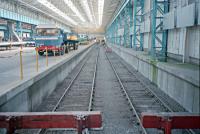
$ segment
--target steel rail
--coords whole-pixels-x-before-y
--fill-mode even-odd
[[[133,103],[132,103],[130,98],[121,80],[115,68],[110,60],[107,55],[106,53],[107,60],[109,61],[109,62],[111,66],[111,68],[112,68],[114,72],[116,77],[117,77],[118,81],[120,84],[121,88],[125,94],[127,99],[130,106],[133,111],[133,113],[136,117],[139,123],[141,128],[144,133],[145,134],[147,134],[146,130],[143,126],[138,113],[137,112],[134,106],[133,107]]]
[[[100,48],[99,47],[98,53],[96,58],[95,69],[93,76],[92,88],[91,91],[89,104],[88,109],[88,111],[91,111],[92,109],[92,103],[94,94],[95,84],[97,72],[98,59],[99,57]]]
[[[126,67],[126,70],[138,80],[142,86],[144,86],[146,91],[151,93],[155,98],[156,99],[159,101],[160,105],[165,107],[168,111],[173,112],[174,112],[173,109],[168,106],[157,94],[145,85],[145,83],[132,72],[131,72],[127,66],[125,65],[123,64],[125,63],[121,63],[123,62],[119,60],[121,64],[121,66],[122,64],[125,69]],[[187,133],[194,134],[196,133],[192,130],[190,129],[189,129],[185,131],[187,131]],[[140,118],[139,119],[140,121]]]
[[[64,92],[56,104],[51,112],[55,112],[59,106],[61,101],[62,101],[65,96],[69,90],[72,86],[74,82],[78,77],[84,66],[86,65],[87,61],[86,59],[83,65],[82,63],[80,70],[79,68],[79,70],[76,74],[74,78],[70,81],[70,83],[67,88],[66,88]],[[37,134],[41,134],[46,133],[46,129],[42,129],[38,130]],[[89,57],[89,55],[87,59],[91,58]]]
[[[125,67],[126,69],[131,75],[135,76],[135,78],[139,81],[142,86],[144,86],[146,91],[151,91],[149,92],[153,94],[152,95],[156,97],[157,100],[158,98],[158,102],[159,100],[161,105],[164,105],[165,109],[166,107],[168,111],[169,110],[170,112],[174,111],[161,99],[160,100],[160,96],[159,98],[156,93],[146,86],[144,82],[129,70],[127,66],[125,66],[121,61],[119,62],[123,65],[124,69]]]
[[[95,84],[97,72],[98,59],[99,57],[100,48],[99,47],[98,53],[96,59],[95,65],[95,69],[93,74],[92,87],[90,95],[90,99],[88,109],[88,111],[91,111],[92,109],[92,103],[94,95]],[[89,134],[89,133],[88,129],[85,129],[85,134]]]

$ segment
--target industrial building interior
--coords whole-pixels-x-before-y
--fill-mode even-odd
[[[118,134],[200,134],[200,36],[200,0],[0,0],[0,134]]]

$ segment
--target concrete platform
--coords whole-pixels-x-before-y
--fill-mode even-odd
[[[62,56],[48,56],[48,68],[46,65],[46,56],[39,56],[39,72],[36,71],[36,55],[35,48],[33,47],[24,47],[23,50],[22,59],[23,57],[23,68],[24,80],[29,79],[35,75],[40,73],[55,65],[60,62],[73,56],[79,52],[83,50],[89,46],[79,46],[79,49],[76,51],[72,51],[68,54],[66,54]],[[20,48],[16,48],[11,50],[5,51],[0,52],[0,63],[2,63],[2,65],[0,67],[0,93],[6,89],[15,85],[21,82],[20,77],[20,58],[19,56]]]
[[[138,51],[134,51],[133,49],[123,47],[109,44],[109,47],[111,47],[113,51],[114,51],[128,63],[131,65],[142,74],[147,78],[154,83],[162,90],[179,103],[186,109],[190,112],[200,112],[199,110],[200,98],[199,93],[200,95],[199,74],[199,65],[185,64],[178,62],[173,61],[165,62],[160,62],[152,60],[152,59],[147,53]]]
[[[63,56],[49,56],[49,64],[46,68],[46,56],[39,56],[39,72],[37,72],[35,66],[36,66],[35,53],[34,48],[25,48],[23,51],[23,57],[24,79],[20,80],[19,52],[17,51],[13,51],[8,53],[0,54],[0,62],[4,64],[0,66],[0,111],[11,111],[9,112],[16,111],[31,111],[38,105],[42,102],[43,98],[49,94],[55,89],[56,85],[63,81],[70,71],[78,64],[80,60],[82,60],[87,53],[92,47],[94,43],[90,43],[92,44],[84,46],[79,46],[79,49],[75,51],[71,51],[70,53]]]

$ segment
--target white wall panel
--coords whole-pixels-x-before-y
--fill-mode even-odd
[[[145,32],[145,22],[141,22],[143,23],[140,23],[140,32],[143,33]]]
[[[142,22],[140,27],[141,33],[145,33],[150,32],[150,20],[148,18],[146,21]]]
[[[149,41],[149,33],[145,33],[144,36],[144,48],[149,49],[150,49],[149,44],[150,44]]]
[[[200,25],[196,26],[195,25],[195,7],[193,3],[192,5],[192,0],[169,0],[170,2],[170,12],[166,18],[171,18],[164,22],[164,28],[169,29],[168,32],[168,47],[167,51],[170,53],[182,56],[184,53],[184,48],[185,42],[187,46],[187,50],[190,57],[199,59],[200,53],[199,55],[200,45]],[[149,33],[145,30],[150,29],[150,21],[149,12],[151,8],[151,4],[152,0],[145,0],[144,11],[146,13],[144,17],[144,23],[142,23],[142,29],[141,29],[144,34],[144,48],[150,50],[151,48],[151,33]],[[174,24],[174,20],[175,22],[177,16],[179,17],[179,27],[174,29],[174,26],[176,25],[176,21]],[[179,11],[180,15],[174,16],[176,15],[176,11],[176,9],[181,10]],[[200,9],[198,8],[199,15],[198,17],[200,16]],[[199,22],[200,24],[200,18],[198,18],[198,24]],[[187,34],[185,37],[186,28],[187,30]],[[191,4],[188,7],[187,4]],[[199,4],[197,7],[200,5],[200,2]],[[157,47],[157,43],[156,41],[156,45]]]
[[[149,19],[150,15],[151,4],[151,0],[144,0],[144,14],[145,12],[144,20]]]
[[[195,58],[199,59],[200,43],[200,26],[196,26],[196,27],[189,28],[188,30],[187,43],[189,46],[189,56]]]
[[[181,35],[181,29],[172,29],[174,30],[169,30],[168,35],[168,52],[175,54],[182,55],[181,51],[182,52],[180,49],[181,49],[181,45],[183,44],[180,43]]]
[[[150,20],[148,18],[145,22],[145,32],[150,32]]]
[[[173,11],[170,12],[164,15],[163,26],[164,24],[163,29],[174,29],[175,25],[175,12]]]
[[[195,22],[195,4],[194,3],[187,6],[182,8],[178,8],[177,11],[177,27],[179,28],[183,27],[194,26]]]
[[[179,34],[178,38],[179,37],[178,43],[177,41],[178,54],[183,55],[184,53],[184,48],[185,40],[185,36],[186,32],[185,34],[185,29],[180,29],[179,32],[178,36]]]
[[[144,3],[144,11],[145,13],[150,11],[151,5],[151,0],[145,0]]]
[[[184,36],[184,29],[172,29],[174,30],[169,30],[168,35],[168,52],[179,55],[183,55],[184,51],[184,49],[183,49],[185,41]],[[187,28],[187,42],[186,42],[188,46],[189,55],[190,57],[199,59],[200,41],[200,26],[197,26],[193,27]]]

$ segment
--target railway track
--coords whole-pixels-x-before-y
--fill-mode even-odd
[[[52,112],[59,111],[91,111],[92,109],[92,105],[93,97],[95,86],[96,74],[98,61],[99,53],[99,49],[96,45],[96,48],[92,49],[94,50],[93,52],[85,61],[81,66],[75,75],[72,79],[68,84],[68,86],[67,86],[59,99],[55,97],[56,98],[47,98],[52,101],[56,99],[58,101],[57,102],[53,107]],[[48,132],[48,129],[40,129],[38,132],[37,130],[37,134],[43,134],[50,133],[52,132]],[[63,133],[65,132],[61,132],[59,133]],[[95,57],[97,58],[92,58]]]
[[[106,53],[107,60],[108,60],[115,74],[120,85],[122,91],[127,100],[130,107],[133,115],[134,115],[134,120],[137,120],[137,123],[141,133],[144,134],[154,134],[159,133],[159,130],[153,129],[147,129],[143,128],[140,118],[142,112],[156,112],[154,113],[163,112],[174,112],[174,110],[164,101],[153,91],[148,88],[134,73],[129,70],[127,66],[122,63],[119,59],[119,57],[117,57],[111,53]],[[181,130],[183,134],[194,134],[196,133],[192,130]],[[175,130],[174,132],[176,133],[180,133],[180,130]]]
[[[43,103],[38,106],[38,108],[34,111],[41,112],[45,112],[52,111],[50,112],[73,111],[91,111],[92,109],[93,100],[96,78],[96,74],[98,61],[99,53],[99,46],[95,45],[85,58],[81,61],[63,82],[57,86],[55,90],[45,99],[44,99]],[[68,129],[35,129],[31,130],[25,129],[23,130],[18,130],[14,133],[21,134],[72,134],[76,133],[75,129],[72,130]],[[85,130],[85,133],[87,134],[90,132],[87,130]]]
[[[100,131],[90,131],[91,134],[139,134],[139,132],[137,128],[133,125],[132,114],[130,110],[126,100],[121,92],[120,87],[120,86],[112,69],[105,55],[105,51],[102,46],[100,49],[100,55],[98,64],[97,77],[94,96],[95,94],[93,105],[93,110],[96,111],[101,111],[102,113],[103,123],[102,121],[103,129]]]
[[[93,134],[122,134],[156,134],[160,131],[156,129],[147,129],[143,128],[141,123],[140,118],[142,112],[170,112],[174,111],[178,112],[179,108],[175,110],[167,103],[155,92],[148,88],[145,84],[136,74],[136,72],[132,72],[120,59],[116,54],[112,53],[105,53],[103,47],[95,46],[92,51],[73,72],[69,76],[66,81],[62,82],[66,84],[60,85],[58,89],[54,91],[46,101],[40,106],[38,111],[90,111],[95,110],[102,111],[103,115],[103,125],[104,129],[101,131],[92,131],[85,130],[86,134],[90,133]],[[73,134],[77,132],[71,131],[59,129],[60,130],[50,129],[41,129],[34,132],[30,132],[28,133],[41,134]],[[183,130],[183,134],[194,133],[193,131],[189,130]],[[179,131],[175,130],[175,132],[180,133]],[[174,107],[178,107],[174,103]]]

